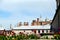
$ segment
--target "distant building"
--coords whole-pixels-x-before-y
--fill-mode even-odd
[[[15,33],[18,35],[19,33],[30,34],[35,34],[33,33],[37,34],[48,33],[50,33],[50,27],[51,27],[48,23],[47,25],[41,26],[25,26],[17,27],[13,27],[13,29],[12,29],[14,32]]]
[[[4,28],[2,27],[0,27],[0,35],[4,35]]]
[[[8,28],[6,29],[1,28],[0,30],[0,34],[8,36],[11,36],[16,34],[17,35],[21,33],[28,34],[28,35],[31,34],[44,34],[45,33],[50,34],[51,33],[50,30],[50,26],[51,28],[50,23],[53,21],[51,20],[46,19],[44,20],[40,18],[42,17],[38,18],[37,19],[32,21],[31,25],[29,25],[29,22],[23,22],[23,25],[22,22],[20,22],[17,24],[18,25],[13,27],[11,23],[10,26],[9,30]]]
[[[0,27],[0,35],[10,36],[11,34],[11,36],[15,34],[12,30],[11,26],[12,28],[12,24],[10,24],[10,28],[7,28],[7,29],[3,27]]]
[[[9,36],[11,34],[12,30],[4,30],[4,35]]]
[[[52,20],[47,20],[47,19],[43,21],[43,19],[42,21],[40,17],[40,20],[38,17],[37,20],[33,20],[31,24],[33,26],[38,25],[36,26],[43,25],[51,24]]]

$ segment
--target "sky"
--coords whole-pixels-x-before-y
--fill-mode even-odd
[[[56,4],[55,0],[0,0],[0,27],[2,25],[4,27],[8,28],[10,24],[15,25],[19,22],[21,21],[22,22],[26,21],[27,23],[27,21],[30,22],[35,19],[38,18],[40,18],[41,15],[44,20],[46,17],[50,19],[51,21],[53,19],[56,9]]]

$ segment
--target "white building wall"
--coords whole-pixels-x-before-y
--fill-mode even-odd
[[[44,30],[44,33],[46,33],[46,30]]]
[[[26,35],[27,34],[31,34],[32,32],[32,30],[25,30]]]
[[[19,32],[24,32],[24,30],[14,30],[13,29],[14,33],[19,34]]]
[[[50,33],[50,30],[48,30],[48,33]]]
[[[13,30],[15,34],[16,32],[17,36],[20,32],[23,32],[25,34],[31,34],[35,33],[31,30]],[[50,30],[44,30],[44,34],[45,33],[50,33]],[[38,30],[36,30],[36,34],[38,34]],[[40,30],[40,33],[42,33],[42,30]],[[47,31],[48,31],[49,32],[47,32]]]
[[[32,34],[33,33],[32,30],[14,30],[13,29],[14,33],[19,34],[19,32],[23,32],[25,34]]]
[[[40,33],[42,33],[42,30],[40,30]]]
[[[36,30],[36,34],[38,34],[38,30]]]

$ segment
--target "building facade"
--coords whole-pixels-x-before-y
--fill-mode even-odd
[[[49,25],[39,26],[27,26],[15,27],[11,30],[15,31],[13,32],[16,33],[17,36],[19,33],[29,34],[27,35],[32,34],[37,34],[48,33],[48,34],[52,32],[50,32],[50,27],[52,27],[48,24]]]
[[[50,23],[53,21],[51,20],[46,20],[48,19],[42,20],[41,18],[37,18],[37,19],[32,21],[31,25],[29,25],[29,22],[22,22],[24,23],[20,22],[17,24],[18,25],[13,27],[11,23],[10,25],[10,28],[8,29],[9,28],[1,30],[0,28],[0,34],[2,34],[8,36],[15,35],[16,34],[17,35],[22,33],[25,34],[29,34],[27,35],[32,34],[44,34],[45,33],[50,34],[51,33],[50,30],[50,26],[51,28]]]
[[[0,27],[0,35],[4,35],[4,28]]]

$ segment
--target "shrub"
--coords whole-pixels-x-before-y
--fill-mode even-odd
[[[31,34],[30,36],[29,34],[29,39],[38,39],[38,38],[35,34]]]
[[[7,40],[6,37],[7,36],[0,35],[0,40]]]
[[[48,39],[48,36],[46,36],[46,39]]]
[[[54,35],[55,40],[56,39],[60,39],[60,35],[59,34],[55,34],[57,35]]]

